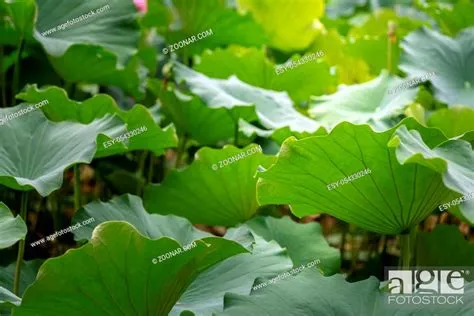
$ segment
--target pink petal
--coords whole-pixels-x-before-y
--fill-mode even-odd
[[[147,12],[147,0],[133,0],[134,5],[135,5],[138,10],[138,11],[143,13]]]

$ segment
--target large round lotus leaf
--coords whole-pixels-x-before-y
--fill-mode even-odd
[[[318,33],[314,22],[324,14],[324,1],[320,0],[287,0],[283,1],[265,0],[237,0],[240,10],[251,12],[256,21],[258,21],[269,37],[270,45],[284,51],[289,51],[302,50],[308,46]]]
[[[181,247],[179,243],[166,237],[155,240],[151,240],[139,234],[130,224],[123,222],[108,222],[97,227],[90,242],[81,248],[70,250],[63,256],[49,260],[42,265],[36,281],[26,290],[20,307],[16,309],[15,316],[37,315],[41,311],[48,311],[48,315],[105,315],[167,315],[179,297],[200,273],[225,259],[246,251],[240,244],[219,237],[210,237],[196,241],[197,246],[185,252],[156,264],[152,263],[151,259]]]
[[[31,103],[38,103],[44,100],[48,100],[48,104],[44,105],[41,109],[50,120],[58,122],[63,121],[74,121],[84,124],[88,124],[109,114],[116,114],[126,125],[121,122],[107,133],[110,137],[104,136],[100,137],[96,157],[101,157],[114,155],[134,150],[150,150],[156,155],[161,155],[167,147],[177,147],[177,138],[174,129],[170,126],[162,130],[158,124],[161,118],[154,107],[149,109],[143,106],[138,104],[128,111],[121,110],[110,95],[100,94],[96,95],[91,98],[81,102],[70,100],[63,89],[56,87],[50,87],[42,89],[38,89],[35,85],[28,85],[24,92],[17,95],[17,97]],[[136,135],[123,142],[120,142],[106,148],[102,143],[111,139],[143,126],[148,129],[144,132]]]
[[[273,157],[267,156],[260,152],[257,145],[252,144],[242,149],[229,145],[221,149],[202,148],[196,153],[194,162],[187,169],[171,171],[161,184],[147,186],[145,190],[144,199],[145,208],[151,213],[172,214],[187,218],[193,223],[216,225],[232,226],[250,219],[256,212],[258,207],[255,194],[256,179],[255,175],[260,164],[267,167],[273,162]],[[200,183],[197,187],[194,183]]]
[[[71,224],[75,225],[94,217],[94,221],[73,231],[76,240],[86,239],[89,240],[92,236],[93,230],[102,223],[109,221],[126,221],[132,225],[143,235],[149,238],[154,239],[167,236],[174,239],[183,245],[188,244],[197,239],[213,236],[211,234],[195,229],[190,222],[183,218],[171,215],[166,216],[147,213],[143,206],[142,200],[136,196],[127,194],[113,199],[107,202],[95,201],[88,204],[75,213]]]
[[[236,116],[244,118],[254,112],[263,126],[272,130],[285,127],[290,127],[290,129],[299,132],[314,132],[319,126],[316,122],[305,116],[293,108],[293,103],[286,92],[279,92],[258,88],[243,82],[235,76],[232,76],[226,80],[210,78],[179,63],[175,63],[174,70],[175,77],[178,82],[185,81],[191,92],[197,95],[211,108],[226,108],[232,111]]]
[[[243,15],[239,14],[234,10],[225,6],[225,2],[220,0],[193,1],[185,0],[174,0],[172,3],[174,8],[173,13],[179,16],[179,23],[174,23],[169,31],[165,35],[167,40],[167,44],[171,45],[195,36],[195,40],[186,47],[178,49],[178,53],[182,50],[189,56],[193,54],[197,54],[208,48],[210,49],[231,44],[237,44],[243,46],[262,46],[266,41],[266,37],[261,27],[254,21],[250,15]],[[212,30],[211,34],[199,40],[197,36],[200,32]]]
[[[424,27],[412,33],[405,37],[401,45],[405,52],[402,56],[400,68],[413,77],[419,77],[435,71],[436,76],[431,77],[430,80],[434,88],[435,95],[440,101],[445,102],[451,105],[459,104],[474,107],[474,44],[474,27],[466,29],[459,33],[455,39],[443,35]]]
[[[366,316],[430,316],[434,315],[443,316],[470,316],[474,307],[474,282],[469,283],[465,282],[463,298],[463,304],[452,305],[446,304],[442,305],[436,304],[407,304],[401,305],[392,303],[388,305],[388,295],[379,290],[380,283],[374,276],[362,281],[352,283],[346,282],[341,274],[329,277],[324,277],[310,268],[306,269],[295,277],[291,277],[275,282],[255,291],[249,296],[230,294],[225,296],[225,311],[216,315],[223,316],[280,315],[305,316],[309,315]]]
[[[390,76],[385,70],[375,79],[365,83],[346,86],[341,86],[339,90],[333,94],[313,98],[309,114],[325,127],[331,129],[341,122],[346,121],[358,124],[367,123],[379,130],[383,130],[394,125],[392,121],[393,119],[403,113],[404,108],[414,101],[416,94],[416,89],[409,89],[398,91],[391,91],[403,82],[400,78]]]
[[[24,104],[14,107],[0,110],[0,118],[25,110],[24,114],[6,121],[0,128],[0,161],[0,183],[16,190],[30,190],[34,188],[41,196],[46,196],[61,186],[63,179],[63,171],[74,164],[91,162],[97,149],[96,139],[100,133],[105,133],[115,126],[121,125],[121,121],[117,118],[109,115],[99,120],[94,121],[87,125],[71,122],[54,123],[48,120],[40,110],[34,110],[30,112],[26,110],[29,106]]]
[[[459,175],[463,176],[462,183],[470,183],[465,177],[465,172],[469,173],[467,164],[472,154],[467,152],[465,141],[459,140],[458,147],[452,146],[452,152],[441,154],[446,138],[438,129],[430,129],[422,127],[413,119],[406,119],[401,124],[401,128],[417,129],[424,137],[417,142],[425,143],[432,148],[441,145],[431,156],[437,155],[435,165],[449,165],[447,169],[433,168],[414,152],[412,157],[407,150],[407,157],[403,157],[402,149],[412,144],[409,139],[405,145],[403,138],[397,150],[387,145],[400,126],[395,127],[382,133],[376,133],[368,125],[353,125],[349,123],[341,123],[327,136],[311,137],[296,141],[290,138],[282,146],[276,163],[268,170],[259,174],[257,191],[259,204],[289,204],[293,213],[300,217],[317,213],[326,213],[371,231],[387,234],[397,234],[408,230],[426,217],[440,204],[450,200],[455,192],[462,193],[461,188],[452,184],[453,178]],[[370,173],[363,173],[351,178],[350,176],[370,168]],[[464,163],[459,168],[453,167],[457,163]],[[336,182],[340,185],[327,186]]]
[[[432,266],[456,267],[467,266],[474,266],[474,246],[467,241],[456,226],[452,225],[437,225],[435,229],[431,232],[419,232],[417,236],[416,249],[416,265],[425,267]],[[474,274],[469,277],[474,278]]]
[[[254,86],[266,89],[280,91],[286,91],[292,99],[296,102],[306,101],[311,95],[318,95],[328,92],[330,86],[335,86],[335,78],[330,72],[329,65],[321,59],[316,59],[316,53],[305,54],[309,58],[310,54],[314,54],[314,58],[294,67],[294,68],[277,75],[277,66],[266,58],[263,50],[254,48],[246,49],[232,47],[224,50],[218,49],[214,51],[205,51],[200,58],[200,62],[195,67],[196,70],[210,77],[224,79],[234,75],[244,82]],[[295,64],[304,56],[297,56],[292,59]]]
[[[14,244],[19,240],[24,239],[27,232],[27,228],[25,223],[19,215],[14,217],[10,210],[4,203],[0,202],[0,249],[6,248]]]
[[[340,253],[338,249],[329,246],[322,232],[320,224],[315,222],[306,224],[299,224],[286,217],[278,219],[271,217],[258,217],[249,221],[247,224],[252,230],[264,238],[268,241],[274,240],[281,246],[287,249],[290,256],[295,266],[310,262],[316,258],[321,261],[317,268],[325,274],[333,274],[339,271],[340,267]]]
[[[192,283],[175,305],[170,315],[178,314],[184,310],[190,310],[199,315],[209,315],[213,312],[222,311],[224,293],[229,292],[243,294],[249,294],[253,283],[257,277],[274,275],[291,268],[292,264],[285,251],[276,243],[269,243],[256,235],[255,244],[251,254],[241,254],[224,261],[200,274]],[[164,216],[155,214],[148,214],[145,210],[139,197],[130,195],[125,195],[106,202],[91,202],[76,213],[73,219],[73,224],[80,223],[92,217],[95,221],[74,231],[76,239],[90,239],[93,229],[103,222],[119,220],[126,221],[131,224],[143,235],[152,239],[166,236],[175,239],[182,245],[189,244],[196,239],[213,236],[194,228],[190,222],[186,219],[171,215]],[[223,238],[236,241],[245,245],[253,242],[254,239],[245,225],[237,229],[230,229]],[[242,240],[248,233],[250,238]]]
[[[57,72],[67,81],[87,81],[102,84],[119,86],[133,95],[140,96],[144,93],[144,77],[147,71],[140,63],[136,54],[140,33],[138,24],[135,18],[137,13],[132,1],[114,0],[100,0],[92,1],[72,0],[59,4],[54,0],[39,0],[35,36],[50,57],[50,61]],[[65,25],[69,20],[69,25]]]

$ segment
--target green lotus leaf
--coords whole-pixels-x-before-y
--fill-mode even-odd
[[[336,85],[335,77],[330,74],[329,65],[321,59],[316,59],[317,53],[306,54],[305,56],[295,56],[292,60],[295,65],[295,67],[277,75],[277,66],[267,59],[263,50],[254,48],[245,49],[233,47],[224,50],[220,49],[213,51],[206,51],[200,56],[199,63],[194,66],[196,70],[210,77],[222,79],[235,75],[242,81],[251,85],[269,90],[282,91],[286,91],[292,99],[296,102],[306,101],[311,95],[319,95],[329,91],[329,87]],[[306,63],[297,64],[299,60],[306,60]],[[300,78],[306,78],[302,82]]]
[[[24,103],[17,106],[0,110],[0,117],[3,117],[4,124],[0,126],[0,152],[2,164],[0,164],[0,183],[13,189],[25,191],[35,189],[41,196],[47,196],[62,185],[64,170],[77,163],[89,163],[93,158],[97,148],[96,139],[100,133],[105,133],[115,126],[120,125],[120,119],[109,115],[87,125],[71,122],[50,122],[40,110],[29,111],[32,109]],[[15,117],[20,111],[24,111],[22,115]],[[12,114],[12,119],[5,120],[5,116],[9,119]]]
[[[400,68],[413,77],[419,77],[433,72],[437,75],[429,78],[434,88],[435,96],[441,101],[453,105],[459,104],[474,107],[474,64],[472,60],[474,49],[472,43],[474,39],[474,27],[466,29],[459,33],[455,39],[442,35],[436,32],[423,27],[423,28],[408,35],[404,39],[401,45],[405,52],[402,54]]]
[[[452,305],[424,304],[407,304],[402,306],[394,303],[388,305],[388,295],[379,290],[380,283],[375,277],[371,277],[366,280],[352,283],[346,282],[341,274],[325,277],[307,267],[304,271],[294,277],[289,277],[252,292],[250,296],[227,294],[225,298],[225,311],[216,315],[222,316],[261,315],[292,315],[296,316],[313,315],[339,315],[344,316],[354,315],[377,316],[381,315],[394,316],[407,316],[411,315],[424,316],[438,315],[443,316],[449,316],[453,315],[466,316],[470,315],[474,306],[474,282],[464,284],[463,304]]]
[[[457,226],[451,225],[437,225],[435,229],[431,232],[419,232],[417,236],[416,249],[416,256],[415,256],[417,265],[426,267],[431,266],[450,266],[454,267],[469,266],[474,266],[474,246],[465,240],[464,236],[460,232]]]
[[[363,281],[354,283],[347,283],[340,274],[329,277],[324,277],[314,268],[307,268],[297,275],[269,284],[265,287],[255,290],[248,296],[229,294],[225,295],[225,305],[224,312],[218,315],[299,315],[378,315],[371,312],[380,300],[378,288],[379,282],[373,277]]]
[[[391,140],[390,145],[396,147],[396,155],[398,160],[401,164],[414,163],[430,168],[443,175],[443,179],[444,185],[453,191],[465,195],[474,194],[474,154],[471,144],[463,140],[448,140],[435,146],[430,146],[424,142],[420,134],[417,130],[408,130],[406,126],[401,126],[396,132],[393,139]],[[460,209],[465,217],[469,219],[470,222],[474,222],[474,201],[468,200],[460,204]],[[441,202],[444,204],[452,200],[452,196]]]
[[[268,243],[256,235],[256,244],[251,254],[241,254],[224,261],[200,274],[184,292],[169,315],[179,314],[183,310],[191,310],[196,314],[204,314],[209,315],[213,312],[222,311],[224,293],[229,292],[244,294],[249,294],[254,280],[259,276],[266,276],[275,275],[292,267],[291,260],[286,256],[286,252],[275,243]],[[148,214],[145,210],[139,197],[130,195],[124,195],[115,198],[108,202],[93,202],[88,204],[76,213],[73,219],[73,224],[80,223],[92,217],[96,220],[74,231],[76,239],[90,239],[93,229],[100,224],[107,221],[122,220],[132,224],[143,235],[153,239],[166,236],[174,239],[183,245],[188,244],[197,239],[213,236],[195,229],[190,222],[183,218],[171,215],[164,216],[155,214]],[[252,243],[254,239],[252,235],[246,240],[240,240],[247,234],[248,230],[244,225],[240,229],[230,229],[223,238],[236,241],[244,245]]]
[[[181,64],[176,63],[174,70],[175,77],[178,82],[185,81],[190,90],[201,98],[210,108],[226,108],[233,113],[234,117],[249,117],[254,112],[262,125],[268,129],[276,129],[289,126],[291,130],[299,132],[312,132],[318,129],[318,124],[312,120],[295,110],[291,101],[286,92],[279,92],[258,88],[247,84],[239,80],[237,77],[233,76],[226,80],[210,78]]]
[[[288,217],[278,219],[271,217],[256,217],[246,224],[255,232],[264,238],[268,241],[274,240],[283,247],[287,249],[290,256],[295,266],[310,262],[316,258],[322,262],[317,266],[324,274],[333,274],[339,272],[340,268],[340,253],[338,249],[329,246],[322,232],[320,224],[315,222],[306,224],[299,224],[293,221]]]
[[[106,136],[101,136],[96,157],[102,157],[126,152],[134,150],[150,150],[156,155],[161,155],[166,148],[177,146],[177,138],[173,127],[170,126],[162,130],[157,124],[160,118],[156,108],[152,108],[148,109],[141,105],[135,105],[130,111],[124,111],[119,108],[113,98],[108,95],[100,94],[94,96],[82,102],[75,101],[68,98],[67,94],[63,89],[56,87],[49,87],[42,89],[38,89],[36,85],[28,85],[23,93],[17,94],[17,97],[31,103],[37,104],[48,99],[48,103],[40,108],[50,120],[58,122],[63,121],[74,121],[84,124],[88,124],[109,114],[116,114],[126,125],[120,123],[109,131],[110,138]],[[130,137],[127,142],[120,142],[106,147],[102,144],[111,139],[144,126],[148,129],[144,132]]]
[[[194,240],[212,236],[212,235],[195,229],[190,222],[183,218],[171,215],[166,216],[147,213],[143,206],[142,201],[139,197],[127,194],[114,198],[107,202],[95,201],[88,204],[75,213],[72,222],[74,226],[94,217],[94,221],[85,225],[80,224],[80,228],[73,231],[76,240],[86,239],[90,240],[93,230],[102,223],[110,221],[125,221],[132,225],[144,236],[153,239],[167,236],[174,239],[183,245],[191,243]]]
[[[403,110],[415,99],[416,93],[416,89],[407,89],[394,92],[394,88],[398,86],[403,82],[400,78],[390,76],[385,70],[376,78],[368,82],[360,84],[342,87],[335,93],[331,95],[327,95],[313,98],[309,114],[329,130],[341,122],[346,121],[358,124],[367,123],[379,130],[385,129],[394,125],[392,120],[399,115],[403,114]]]
[[[451,138],[462,135],[466,133],[474,131],[474,109],[460,106],[456,106],[448,109],[441,109],[434,112],[429,118],[426,124],[431,127],[436,127],[442,130],[445,135],[449,138]]]
[[[256,178],[254,177],[259,165],[268,166],[273,162],[273,157],[264,155],[258,145],[252,144],[242,149],[229,145],[220,150],[203,147],[196,153],[194,162],[182,171],[172,170],[161,184],[147,186],[144,195],[144,202],[146,210],[151,213],[172,214],[187,218],[193,223],[216,225],[232,226],[250,219],[256,212],[258,207],[255,195]],[[193,183],[199,183],[199,186],[189,185]]]
[[[366,125],[354,125],[344,122],[335,127],[329,135],[312,137],[300,140],[288,139],[282,146],[276,163],[268,170],[260,173],[257,188],[258,201],[261,205],[270,204],[289,204],[293,213],[298,217],[324,212],[365,229],[383,234],[398,234],[406,231],[428,216],[437,206],[450,200],[453,196],[452,186],[446,180],[454,175],[452,171],[433,170],[422,162],[399,164],[399,154],[394,148],[387,146],[399,126],[378,134]],[[436,146],[447,140],[438,129],[424,128],[412,118],[407,118],[400,125],[419,130],[428,146]],[[464,152],[456,150],[452,155],[459,160]]]
[[[126,111],[121,110],[117,105],[111,96],[103,94],[98,94],[82,102],[76,101],[69,99],[67,92],[63,89],[55,86],[50,86],[40,89],[34,84],[25,86],[24,91],[16,95],[16,98],[32,104],[37,104],[45,100],[49,102],[40,108],[48,119],[55,122],[68,121],[74,121],[84,124],[88,124],[95,120],[103,117],[107,114],[115,114],[126,122]]]
[[[170,84],[165,88],[158,80],[151,79],[149,82],[149,88],[160,100],[160,110],[173,121],[179,135],[187,135],[201,144],[206,145],[213,145],[223,141],[227,141],[233,139],[235,135],[235,123],[232,116],[229,111],[223,108],[217,108],[215,109],[207,107],[199,98],[185,94],[175,87]],[[251,114],[247,119],[251,119],[255,116]]]
[[[270,45],[284,51],[292,51],[305,49],[317,35],[317,26],[313,23],[324,14],[324,2],[321,0],[304,0],[306,1],[292,0],[280,1],[276,2],[271,0],[237,0],[240,10],[251,12],[256,21],[258,21],[269,37]]]
[[[285,139],[292,136],[298,139],[300,139],[312,136],[323,135],[328,134],[324,127],[320,127],[319,129],[314,132],[310,133],[306,132],[299,132],[291,131],[290,128],[286,127],[271,131],[264,130],[249,123],[239,118],[239,129],[246,137],[253,138],[257,136],[264,138],[270,138],[276,142],[281,145]]]
[[[15,316],[37,315],[38,311],[46,311],[53,315],[67,314],[73,316],[88,313],[92,315],[127,315],[140,314],[167,315],[182,293],[201,272],[228,258],[247,251],[240,244],[222,238],[210,237],[198,240],[195,247],[172,258],[153,264],[151,259],[181,247],[179,243],[167,237],[152,241],[138,233],[130,224],[123,222],[109,222],[102,224],[95,229],[91,241],[81,248],[70,250],[63,256],[49,260],[41,267],[36,281],[26,290],[20,307],[16,309]]]
[[[241,15],[234,10],[225,6],[224,1],[218,0],[195,1],[183,0],[176,0],[172,2],[174,10],[173,12],[178,14],[179,18],[179,23],[174,23],[170,29],[165,35],[168,44],[178,43],[183,40],[191,39],[195,35],[195,40],[190,44],[182,48],[178,48],[189,54],[198,54],[207,48],[211,49],[232,44],[237,44],[243,46],[262,46],[266,41],[266,37],[261,27],[248,15]],[[212,33],[198,41],[198,34],[212,29]]]
[[[337,75],[339,84],[354,84],[368,81],[373,78],[371,77],[369,65],[364,60],[354,57],[349,54],[348,47],[350,43],[346,38],[340,35],[336,29],[330,29],[316,38],[314,42],[311,46],[311,51],[317,51],[321,50],[325,53],[324,58],[330,66],[333,66]],[[372,56],[375,58],[382,58],[377,56]]]
[[[19,215],[14,217],[10,210],[4,203],[0,202],[0,249],[6,248],[14,244],[18,241],[25,238],[27,231],[27,227],[24,221]]]
[[[35,36],[49,56],[50,61],[56,71],[66,80],[71,82],[86,81],[101,84],[118,86],[136,97],[140,97],[144,94],[146,70],[142,65],[137,55],[137,47],[140,34],[139,26],[135,18],[137,13],[132,1],[113,0],[115,1],[100,0],[92,2],[86,2],[79,0],[72,0],[59,6],[55,0],[39,0]]]
[[[180,298],[169,315],[177,316],[186,311],[191,311],[196,315],[210,315],[222,311],[224,303],[224,294],[231,293],[246,295],[250,294],[251,289],[255,279],[258,277],[269,277],[273,276],[292,268],[292,263],[285,251],[276,242],[267,242],[259,236],[255,236],[256,244],[251,254],[241,254],[228,259],[201,273]],[[228,239],[229,231],[224,237]]]

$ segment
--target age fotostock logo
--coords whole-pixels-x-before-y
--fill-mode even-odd
[[[390,293],[388,296],[388,304],[395,304],[404,305],[408,304],[417,305],[425,305],[432,304],[443,305],[447,304],[449,305],[464,304],[463,300],[465,277],[471,271],[463,269],[445,269],[419,268],[408,270],[388,270],[388,289]]]

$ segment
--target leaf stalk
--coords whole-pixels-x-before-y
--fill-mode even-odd
[[[23,259],[25,246],[26,235],[25,238],[20,240],[19,243],[15,273],[14,278],[13,293],[19,297],[19,288],[21,271],[21,267],[23,263]],[[28,195],[28,191],[23,191],[21,196],[20,217],[26,222],[27,213]]]

